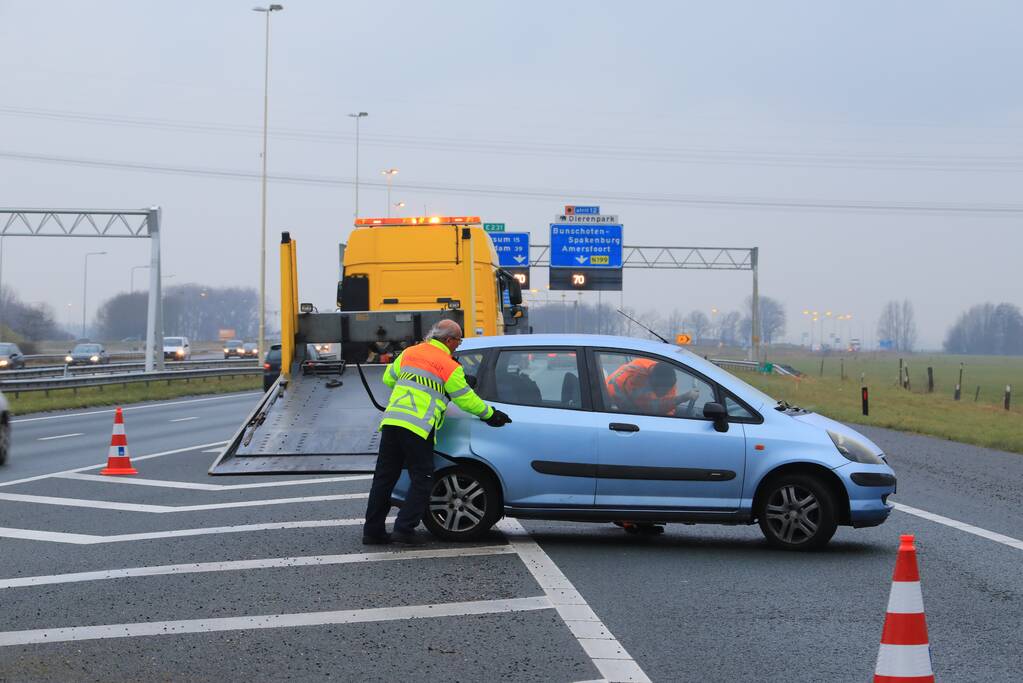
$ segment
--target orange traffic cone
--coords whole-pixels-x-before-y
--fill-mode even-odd
[[[874,683],[934,683],[935,679],[931,666],[928,634],[925,617],[913,535],[901,535],[900,543],[874,677]]]
[[[108,453],[108,465],[99,474],[106,475],[132,475],[137,474],[137,470],[131,465],[124,425],[123,415],[121,407],[116,407],[111,442]]]

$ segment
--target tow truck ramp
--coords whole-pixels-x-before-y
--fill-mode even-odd
[[[293,374],[291,380],[280,379],[263,398],[208,471],[212,475],[343,473],[373,473],[379,444],[380,413],[368,397],[357,368],[340,361],[335,372],[324,373],[322,367],[309,366]],[[361,367],[367,383],[376,398],[386,398],[390,392],[381,380],[385,365]]]

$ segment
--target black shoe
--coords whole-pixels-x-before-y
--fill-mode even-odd
[[[421,546],[426,545],[427,540],[414,532],[394,532],[391,536],[391,540],[395,543],[410,546]]]
[[[392,543],[392,535],[385,533],[381,536],[364,534],[361,542],[365,545],[386,545]]]

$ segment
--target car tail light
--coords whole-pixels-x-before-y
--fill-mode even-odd
[[[264,363],[263,367],[265,371],[266,370],[270,370],[270,366],[271,367],[269,363]]]

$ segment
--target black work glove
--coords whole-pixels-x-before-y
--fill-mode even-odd
[[[505,413],[497,409],[494,409],[492,415],[483,421],[489,426],[494,427],[499,427],[512,422],[511,418]]]

